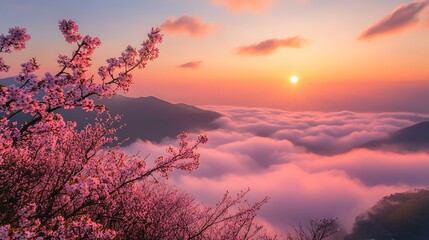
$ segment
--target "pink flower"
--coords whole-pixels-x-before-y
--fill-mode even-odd
[[[78,41],[82,39],[82,37],[79,33],[77,24],[74,21],[70,20],[62,19],[64,20],[59,21],[59,28],[68,43],[73,43]]]
[[[93,100],[91,100],[86,98],[81,101],[81,106],[83,110],[90,111],[94,110],[95,105],[94,104]]]
[[[61,69],[56,73],[46,73],[40,77],[36,74],[39,67],[34,58],[22,64],[14,85],[0,87],[0,171],[2,191],[0,199],[4,213],[0,213],[0,239],[104,239],[141,238],[144,232],[146,238],[170,239],[183,237],[203,239],[243,239],[251,229],[260,230],[253,225],[254,213],[265,200],[254,205],[246,204],[240,205],[245,194],[232,198],[227,194],[215,207],[204,207],[188,195],[155,180],[159,176],[168,177],[171,171],[176,169],[190,172],[198,168],[200,155],[197,151],[200,144],[207,143],[207,137],[202,135],[196,142],[190,142],[185,132],[178,135],[178,147],[168,147],[166,156],[156,157],[153,164],[146,164],[148,159],[135,155],[127,155],[118,147],[108,147],[114,141],[117,128],[113,127],[121,116],[108,117],[104,119],[99,116],[79,130],[75,122],[65,122],[57,110],[79,107],[87,111],[97,110],[101,114],[106,108],[102,105],[96,105],[90,96],[111,97],[118,91],[128,91],[132,81],[131,70],[143,67],[160,55],[157,45],[163,41],[159,29],[152,29],[139,51],[129,45],[118,58],[108,58],[107,65],[99,68],[98,74],[101,79],[85,76],[91,66],[91,56],[102,42],[97,38],[79,35],[77,23],[70,20],[60,20],[59,28],[68,43],[76,43],[77,48],[70,56],[59,55],[57,61]],[[0,35],[0,53],[23,49],[30,38],[25,29],[16,27],[9,30],[9,36]],[[7,71],[8,67],[0,57],[0,71]],[[27,116],[27,122],[17,123],[16,116]],[[216,216],[213,220],[206,216]]]
[[[14,28],[10,28],[8,32],[9,34],[5,36],[4,34],[0,34],[0,52],[3,52],[10,53],[12,48],[17,51],[24,49],[27,41],[30,39],[30,35],[27,34],[25,28],[15,27]]]
[[[11,67],[7,65],[6,65],[2,57],[0,57],[0,72],[8,72],[9,68]]]

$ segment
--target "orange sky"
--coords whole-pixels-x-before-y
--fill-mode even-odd
[[[427,64],[429,53],[429,9],[427,1],[350,1],[329,0],[321,2],[313,0],[303,1],[269,0],[187,0],[131,1],[124,6],[111,1],[98,0],[88,4],[83,11],[78,4],[39,2],[16,1],[4,4],[0,10],[0,32],[6,33],[9,26],[21,26],[27,28],[32,38],[26,50],[16,54],[3,56],[8,63],[16,65],[35,55],[42,66],[42,71],[55,71],[56,54],[70,52],[72,48],[65,44],[57,28],[57,21],[62,18],[73,18],[79,25],[82,33],[100,37],[103,44],[94,57],[95,66],[101,65],[106,58],[118,55],[129,44],[136,46],[144,39],[145,33],[153,26],[161,26],[165,35],[165,40],[161,47],[161,56],[146,69],[134,73],[136,85],[128,95],[133,96],[153,95],[169,101],[196,104],[219,104],[289,108],[298,102],[291,102],[295,95],[301,96],[300,105],[317,105],[315,101],[339,94],[338,86],[353,86],[372,89],[374,83],[391,85],[390,81],[429,81],[429,68]],[[295,87],[287,82],[291,75],[296,75],[301,79]],[[9,73],[0,77],[6,77],[17,73],[18,68],[14,67]],[[351,94],[355,88],[339,87]],[[20,18],[18,13],[22,13],[27,18]]]

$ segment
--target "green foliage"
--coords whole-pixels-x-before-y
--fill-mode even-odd
[[[377,203],[367,212],[357,217],[354,226],[353,233],[346,238],[348,240],[363,240],[367,239],[388,240],[394,239],[397,240],[425,240],[429,239],[429,190],[422,189],[411,192],[398,193],[387,196],[382,199]]]

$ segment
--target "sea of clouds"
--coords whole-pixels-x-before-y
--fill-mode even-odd
[[[236,192],[250,188],[249,199],[257,201],[268,195],[270,200],[259,213],[259,219],[279,232],[289,229],[292,224],[312,218],[337,217],[345,230],[350,232],[356,216],[364,212],[385,195],[428,186],[429,154],[425,152],[415,152],[372,150],[359,147],[369,141],[386,137],[392,132],[412,125],[429,116],[423,115],[416,117],[414,113],[358,113],[346,111],[326,113],[316,112],[290,112],[272,109],[210,106],[203,108],[221,113],[224,116],[216,120],[221,128],[205,132],[209,138],[209,143],[200,148],[201,166],[191,174],[174,173],[172,181],[204,202],[213,203],[220,199],[225,191]],[[159,144],[143,141],[138,141],[125,148],[127,152],[145,154],[151,152],[151,156],[164,155],[166,145],[174,145],[174,139],[165,139]]]

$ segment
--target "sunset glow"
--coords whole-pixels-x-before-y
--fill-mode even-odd
[[[58,67],[53,60],[62,47],[55,23],[61,16],[75,19],[85,33],[93,33],[101,38],[102,44],[94,57],[95,67],[103,63],[107,57],[119,54],[128,42],[136,47],[144,33],[152,27],[161,26],[166,38],[161,48],[160,59],[146,70],[134,73],[136,84],[129,94],[133,96],[155,95],[174,102],[190,101],[197,104],[214,104],[223,103],[216,92],[223,92],[225,101],[234,104],[253,106],[252,100],[269,95],[273,98],[263,106],[287,108],[278,104],[283,93],[275,91],[280,88],[279,77],[285,72],[299,71],[304,72],[307,86],[321,85],[327,91],[336,85],[364,85],[366,81],[380,82],[399,81],[420,81],[429,79],[429,70],[425,56],[429,55],[428,33],[425,29],[427,18],[426,2],[420,1],[416,3],[398,0],[388,1],[379,4],[373,1],[338,1],[327,3],[313,1],[217,0],[191,1],[184,5],[179,1],[160,0],[155,2],[139,1],[124,5],[111,1],[97,0],[86,6],[88,11],[80,12],[77,4],[55,2],[46,9],[44,5],[21,1],[5,2],[0,11],[0,31],[5,32],[10,26],[21,26],[33,30],[35,25],[40,32],[33,31],[31,45],[17,57],[9,59],[18,65],[25,59],[37,56],[43,71],[53,70]],[[233,96],[237,90],[245,88],[251,92],[258,88],[257,83],[264,79],[264,90],[245,96],[246,105],[235,100]],[[186,91],[169,91],[165,86],[180,86],[187,85]],[[121,17],[121,25],[111,17],[119,12],[126,13],[127,17]],[[17,18],[15,12],[19,9],[29,18]],[[9,74],[19,73],[19,68],[11,67]],[[57,51],[41,53],[45,46]],[[204,98],[186,92],[201,93]],[[212,85],[209,91],[203,83]],[[355,12],[366,12],[363,16]],[[5,73],[0,73],[0,77],[6,77]],[[103,11],[96,10],[103,5]],[[331,17],[335,11],[335,20]],[[339,92],[334,91],[332,97]],[[313,27],[316,20],[317,28]]]
[[[0,2],[0,173],[0,186],[5,186],[0,197],[0,233],[0,239],[30,238],[157,239],[245,239],[253,233],[256,239],[300,239],[326,221],[333,235],[322,239],[429,239],[429,183],[429,0],[349,1],[339,0],[141,0],[119,1],[114,0],[36,1],[16,0]]]

